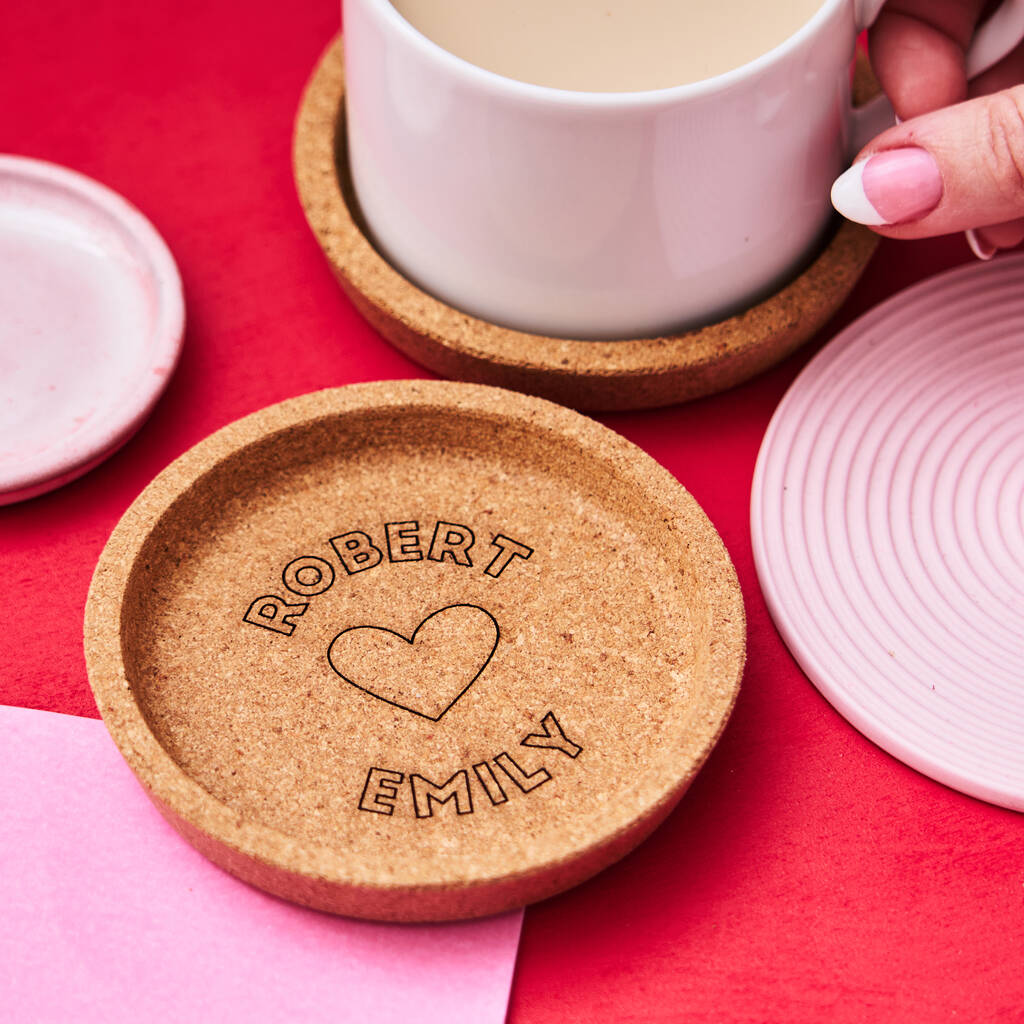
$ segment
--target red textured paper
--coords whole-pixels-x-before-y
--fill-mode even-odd
[[[601,417],[668,467],[695,494],[721,532],[739,570],[749,614],[749,667],[733,720],[711,760],[669,822],[635,854],[577,890],[528,910],[511,1004],[512,1024],[603,1021],[812,1022],[900,1022],[1024,1020],[1024,818],[955,793],[911,771],[866,741],[832,710],[796,667],[767,617],[753,570],[747,518],[751,475],[762,434],[782,393],[816,345],[775,371],[728,394],[667,411]],[[197,440],[243,414],[301,392],[355,381],[425,375],[370,330],[341,293],[302,217],[289,168],[291,127],[303,83],[340,21],[334,0],[298,4],[209,2],[91,3],[16,0],[5,4],[0,31],[0,149],[53,160],[98,178],[138,204],[163,234],[181,265],[190,320],[182,363],[149,423],[110,461],[61,491],[0,511],[4,623],[0,655],[0,703],[95,716],[81,649],[81,620],[92,567],[115,520],[156,472]],[[883,246],[853,298],[820,340],[901,286],[969,257],[958,240]]]

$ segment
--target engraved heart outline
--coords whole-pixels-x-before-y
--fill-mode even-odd
[[[439,721],[465,694],[487,668],[497,648],[500,638],[500,628],[497,621],[491,613],[481,606],[468,603],[458,603],[441,608],[427,616],[421,621],[410,637],[386,627],[370,625],[354,626],[343,630],[334,637],[329,646],[327,657],[333,671],[342,679],[354,687],[382,702],[435,722]],[[337,666],[334,659],[335,646],[342,637],[353,632],[363,630],[371,630],[396,637],[412,647],[421,630],[436,617],[457,608],[470,608],[484,613],[490,620],[494,628],[494,641],[486,658],[473,676],[436,717],[416,709],[389,699],[355,681]]]

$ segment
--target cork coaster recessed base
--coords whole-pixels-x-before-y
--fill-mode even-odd
[[[730,388],[775,365],[820,330],[848,296],[874,251],[878,237],[868,229],[844,221],[818,257],[789,285],[756,306],[724,321],[669,337],[597,342],[549,338],[500,327],[459,311],[426,294],[399,273],[375,250],[361,221],[348,173],[343,111],[344,83],[342,43],[340,35],[323,54],[305,91],[297,117],[293,153],[296,183],[305,214],[339,281],[360,312],[384,338],[415,361],[445,377],[502,386],[548,398],[579,409],[608,410],[650,408],[688,400]],[[870,72],[859,68],[861,81]]]
[[[738,691],[745,650],[744,610],[735,572],[715,530],[692,497],[645,453],[597,423],[539,399],[472,385],[421,381],[361,385],[299,397],[239,421],[198,445],[161,474],[125,513],[100,558],[86,607],[85,644],[91,685],[112,737],[158,807],[179,831],[216,863],[244,880],[289,900],[347,915],[394,920],[462,918],[496,912],[560,892],[621,857],[657,826],[677,801],[721,733]]]

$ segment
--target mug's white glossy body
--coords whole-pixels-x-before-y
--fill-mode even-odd
[[[611,338],[662,334],[718,318],[751,304],[784,283],[814,254],[831,219],[830,186],[847,161],[850,124],[849,68],[858,32],[881,3],[825,0],[816,15],[786,43],[738,70],[695,84],[634,94],[572,92],[518,82],[479,68],[441,49],[409,25],[386,0],[344,0],[348,145],[355,192],[374,241],[389,261],[425,290],[469,314],[523,330],[564,337]]]

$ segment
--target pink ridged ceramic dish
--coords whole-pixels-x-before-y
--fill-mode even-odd
[[[138,429],[162,392],[177,361],[184,330],[184,305],[180,277],[168,248],[150,222],[124,199],[95,181],[57,165],[18,156],[0,155],[0,505],[32,497],[78,477],[121,446]]]
[[[821,692],[851,723],[886,750],[922,773],[963,792],[1012,809],[1024,808],[1024,259],[1018,256],[956,269],[899,294],[845,330],[810,363],[785,396],[771,423],[758,460],[752,496],[752,531],[757,569],[768,606],[788,646]]]

